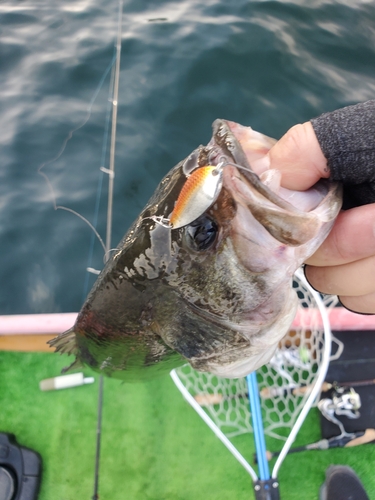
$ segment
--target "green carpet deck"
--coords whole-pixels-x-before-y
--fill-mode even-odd
[[[229,500],[248,500],[254,498],[251,479],[248,475],[183,398],[168,375],[146,383],[124,384],[117,380],[105,379],[104,390],[102,449],[100,468],[100,500]],[[71,389],[43,393],[39,389],[39,380],[58,375],[61,368],[69,363],[68,358],[51,354],[0,352],[0,431],[14,432],[19,443],[38,451],[43,459],[43,475],[39,500],[91,500],[93,492],[98,382],[97,374],[95,384]],[[324,479],[324,471],[331,464],[347,464],[353,467],[362,479],[371,497],[375,498],[375,477],[374,470],[375,446],[370,444],[355,448],[305,452],[288,456],[281,467],[279,476],[281,497],[286,500],[317,500],[319,486]],[[318,415],[313,410],[300,432],[296,444],[305,444],[320,438]],[[248,458],[253,454],[252,436],[245,435],[236,438],[236,445]],[[88,369],[84,375],[92,375]]]

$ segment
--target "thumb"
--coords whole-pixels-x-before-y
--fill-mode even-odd
[[[268,154],[270,163],[270,168],[279,170],[282,174],[281,185],[286,188],[294,190],[303,191],[309,188],[313,185],[321,178],[329,178],[329,171],[326,158],[323,154],[311,123],[306,122],[294,126],[271,148]]]

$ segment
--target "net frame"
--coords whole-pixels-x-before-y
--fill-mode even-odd
[[[295,273],[294,287],[298,297],[300,311],[309,310],[309,314],[300,314],[300,319],[282,340],[272,360],[258,371],[258,384],[260,392],[274,389],[279,395],[273,394],[272,399],[261,397],[262,420],[265,434],[284,441],[282,449],[274,465],[271,476],[276,480],[279,469],[308,413],[318,398],[330,362],[332,336],[326,306],[320,295],[308,283],[301,269]],[[254,432],[251,425],[251,413],[247,396],[247,385],[245,379],[223,379],[208,373],[196,372],[188,364],[171,371],[171,377],[183,396],[251,476],[255,483],[258,479],[257,473],[229,439],[241,434]],[[279,410],[275,411],[275,400]]]

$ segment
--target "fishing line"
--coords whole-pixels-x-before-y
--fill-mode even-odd
[[[82,215],[70,208],[57,204],[57,198],[51,182],[47,174],[43,169],[48,165],[52,164],[60,158],[64,152],[70,139],[72,139],[73,135],[87,123],[91,116],[94,103],[100,91],[109,72],[114,64],[116,56],[115,54],[110,63],[104,72],[93,95],[87,108],[86,115],[82,122],[77,126],[70,130],[63,142],[61,147],[56,156],[40,165],[36,172],[44,178],[52,196],[52,202],[54,210],[64,210],[77,216],[89,226],[99,241],[105,253],[107,251],[103,240],[93,225]]]
[[[186,175],[187,179],[181,190],[173,209],[169,217],[165,217],[162,215],[154,215],[144,218],[143,220],[150,219],[162,226],[168,229],[178,229],[190,224],[208,210],[217,199],[222,189],[223,181],[222,183],[223,171],[226,166],[233,166],[240,170],[248,183],[261,195],[269,201],[281,209],[286,210],[294,214],[300,215],[302,213],[298,209],[282,198],[275,192],[267,186],[253,170],[228,160],[225,156],[220,156],[216,166],[208,164],[204,166],[199,166]]]

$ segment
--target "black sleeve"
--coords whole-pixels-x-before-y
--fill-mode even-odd
[[[320,116],[311,120],[312,125],[316,134],[322,150],[327,160],[331,180],[344,182],[344,209],[375,202],[375,100],[367,102],[343,108]]]

